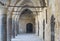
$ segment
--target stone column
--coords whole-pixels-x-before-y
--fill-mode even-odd
[[[3,7],[0,7],[0,41],[7,41],[7,30],[6,23],[7,21],[6,22],[7,16],[7,14],[5,14],[5,10],[7,10]]]
[[[17,36],[17,24],[15,20],[15,36]]]
[[[7,41],[11,41],[12,33],[12,19],[8,14],[7,21]]]
[[[15,34],[17,37],[18,31],[18,24],[17,19],[16,17],[15,24]]]
[[[19,34],[19,22],[17,22],[17,34]]]
[[[19,21],[15,21],[15,35],[17,36],[19,30],[18,25],[19,27],[18,22]]]
[[[15,22],[16,21],[12,20],[12,37],[15,38]]]
[[[38,20],[36,15],[35,20],[35,24],[36,28],[35,26],[36,30],[36,35],[38,35]]]
[[[19,22],[17,20],[16,25],[16,31],[18,35],[19,33]]]

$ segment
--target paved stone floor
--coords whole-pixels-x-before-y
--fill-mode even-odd
[[[19,34],[21,35],[17,35],[16,38],[13,38],[12,41],[41,41],[41,39],[37,36],[34,34]]]

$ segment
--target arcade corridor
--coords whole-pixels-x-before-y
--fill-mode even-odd
[[[0,41],[60,41],[60,0],[0,0]]]

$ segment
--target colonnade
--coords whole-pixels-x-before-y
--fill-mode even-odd
[[[11,38],[15,38],[16,35],[19,34],[19,28],[18,30],[19,27],[19,23],[18,25],[17,21],[12,20],[12,17],[11,16],[6,14],[5,12],[6,8],[2,7],[0,9],[0,41],[11,41]],[[17,28],[17,29],[16,30],[16,28]]]
[[[13,19],[11,14],[7,15],[5,11],[8,8],[0,7],[0,41],[11,41],[11,38],[15,38],[15,36],[17,36],[19,34],[19,21],[17,21],[17,19],[15,19],[15,20]],[[52,41],[52,39],[50,37],[51,37],[51,27],[49,25],[50,25],[50,22],[49,22],[49,24],[47,25],[47,27],[44,27],[45,25],[44,25],[45,23],[43,24],[43,19],[46,19],[44,17],[41,17],[44,16],[42,15],[43,13],[42,14],[39,13],[40,15],[39,16],[35,16],[35,23],[36,25],[35,26],[36,26],[36,29],[35,30],[36,30],[36,34],[39,35],[41,38],[43,40],[44,37],[44,40],[50,41],[51,40]],[[49,35],[46,34],[48,33]],[[49,38],[47,39],[48,36]],[[49,26],[49,29],[48,26]],[[40,20],[38,21],[38,20]],[[46,31],[44,32],[44,31]],[[45,13],[45,12],[44,12]],[[44,15],[45,16],[45,15]],[[50,20],[49,21],[50,21]],[[54,38],[53,38],[54,39]]]

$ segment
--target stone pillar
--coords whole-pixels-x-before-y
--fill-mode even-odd
[[[17,23],[16,21],[16,37],[18,33],[18,28]]]
[[[17,22],[17,34],[19,34],[19,22]]]
[[[15,20],[15,36],[17,36],[17,24]]]
[[[12,19],[8,14],[7,21],[7,41],[11,41],[12,31]]]
[[[16,17],[15,24],[15,34],[17,37],[18,31],[18,22]]]
[[[42,41],[43,41],[43,19],[42,15],[43,17],[43,12],[41,12],[38,14],[39,26],[39,36],[41,40]]]
[[[7,20],[6,22],[7,17],[7,13],[6,15],[4,11],[7,10],[3,7],[0,7],[0,41],[7,41],[7,29],[6,24]]]
[[[36,35],[38,35],[38,20],[36,15],[35,20],[35,24],[36,28],[35,26],[36,30]]]
[[[19,22],[17,20],[16,25],[17,34],[19,34]]]
[[[15,22],[16,21],[12,20],[12,37],[15,38]]]

